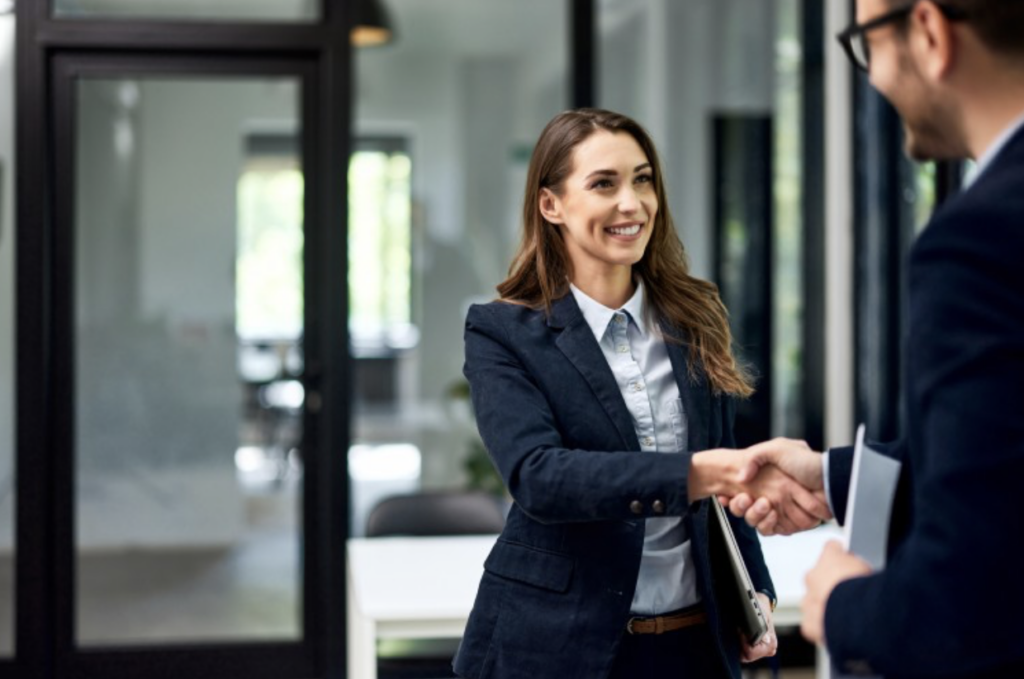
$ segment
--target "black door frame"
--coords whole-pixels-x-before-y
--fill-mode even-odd
[[[16,634],[15,659],[0,663],[0,676],[47,679],[54,677],[210,677],[241,676],[260,678],[344,676],[346,595],[344,583],[348,485],[344,454],[349,438],[349,376],[346,275],[336,275],[338,262],[347,262],[346,205],[351,56],[345,3],[324,2],[322,21],[315,24],[255,24],[51,19],[49,1],[17,4],[17,298],[16,363],[17,415]],[[77,649],[74,640],[74,590],[73,259],[75,78],[84,75],[123,76],[164,74],[181,75],[296,76],[302,84],[303,167],[306,177],[306,311],[304,342],[307,391],[319,393],[319,409],[307,411],[302,545],[303,593],[302,639],[295,641]]]
[[[353,62],[349,36],[352,0],[322,0],[321,20],[313,23],[269,23],[53,18],[52,0],[26,0],[16,3],[16,295],[16,498],[15,657],[0,660],[0,679],[113,678],[245,677],[255,679],[346,676],[346,622],[345,547],[349,514],[347,459],[342,453],[350,442],[351,362],[348,351],[347,220],[347,172],[350,144]],[[306,390],[319,392],[319,409],[306,414],[305,433],[316,446],[305,455],[303,640],[298,642],[178,645],[81,650],[74,646],[74,571],[73,375],[71,239],[73,214],[74,78],[84,73],[151,75],[162,70],[176,74],[297,75],[302,79],[303,164],[306,175],[306,313],[304,341]],[[594,104],[596,15],[594,0],[566,0],[569,17],[570,90],[574,107]]]

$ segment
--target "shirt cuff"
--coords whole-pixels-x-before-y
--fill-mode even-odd
[[[777,606],[777,599],[774,593],[767,589],[761,589],[757,591],[763,594],[769,599],[770,605],[770,612],[774,612]]]
[[[830,513],[835,517],[835,512],[832,501],[832,497],[830,487],[829,464],[829,450],[822,453],[822,469],[825,495]]]

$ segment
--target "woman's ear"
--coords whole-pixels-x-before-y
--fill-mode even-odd
[[[562,216],[562,207],[560,199],[549,188],[542,188],[540,192],[539,203],[539,208],[542,215],[548,223],[557,224],[563,224],[564,220]]]

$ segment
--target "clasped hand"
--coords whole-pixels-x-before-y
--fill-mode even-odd
[[[805,442],[781,437],[741,450],[717,450],[702,459],[694,458],[692,474],[698,487],[709,489],[708,494],[718,495],[720,500],[735,516],[744,518],[763,535],[787,535],[815,527],[832,518],[825,495],[821,455],[811,450]]]

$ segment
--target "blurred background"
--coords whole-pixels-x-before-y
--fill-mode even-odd
[[[901,155],[900,127],[893,113],[851,69],[830,37],[852,16],[847,0],[218,0],[0,0],[0,670],[23,676],[217,674],[227,660],[248,676],[342,676],[345,663],[345,543],[366,534],[367,519],[379,501],[396,494],[481,491],[506,500],[477,436],[461,371],[463,318],[470,303],[492,300],[517,244],[522,192],[533,142],[554,113],[590,104],[624,112],[646,125],[661,153],[670,206],[695,274],[720,284],[741,355],[758,373],[758,393],[740,410],[736,431],[742,444],[781,434],[806,439],[817,448],[850,441],[853,422],[866,421],[874,439],[898,435],[903,254],[935,205],[956,190],[964,167],[910,165]],[[783,677],[813,676],[814,652],[793,634],[783,655]],[[381,647],[383,657],[450,653],[448,643]],[[394,663],[391,677],[420,670]]]

